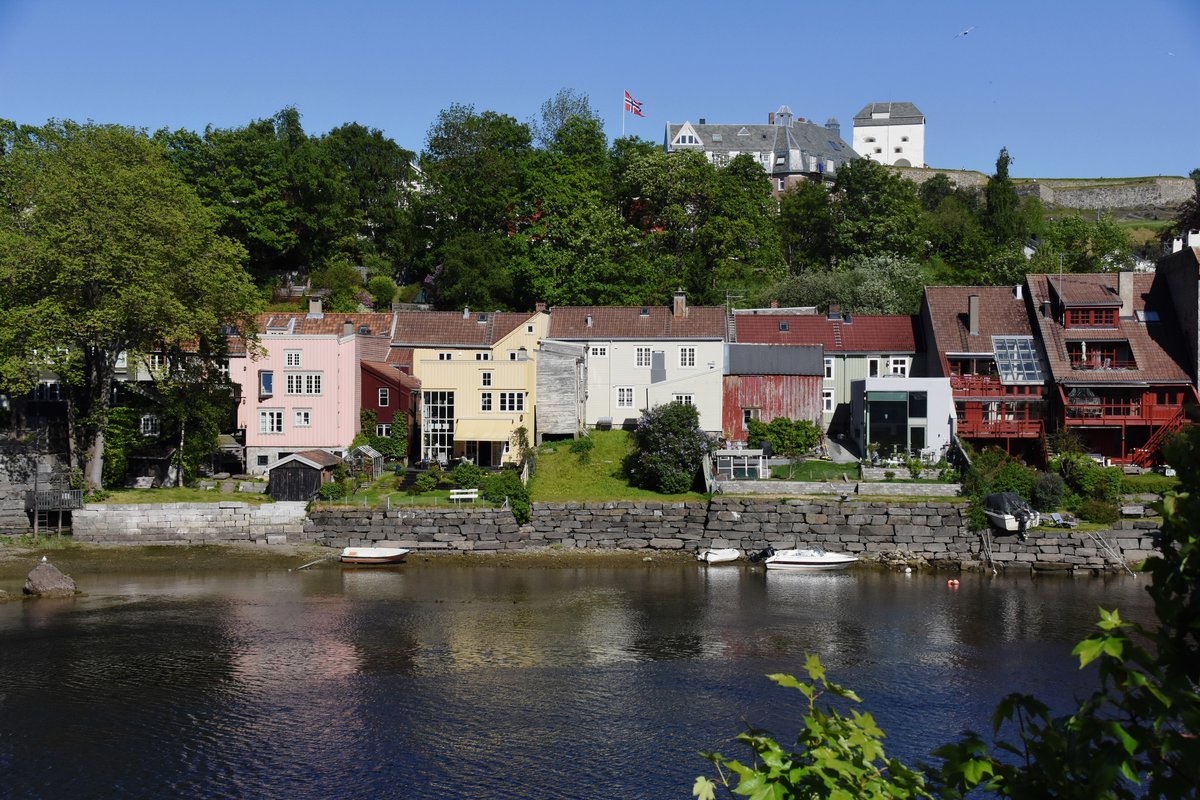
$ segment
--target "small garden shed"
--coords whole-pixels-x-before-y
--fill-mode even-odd
[[[349,459],[356,471],[363,473],[372,479],[377,478],[382,474],[384,458],[380,452],[369,445],[364,444],[354,448],[351,452]]]
[[[323,450],[310,450],[292,454],[278,460],[267,468],[269,481],[268,492],[275,501],[306,501],[314,497],[322,485],[333,481],[335,468],[343,462],[341,458]]]

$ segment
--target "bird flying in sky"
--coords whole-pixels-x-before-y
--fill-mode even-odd
[[[954,39],[961,36],[965,36],[969,34],[974,30],[974,26],[971,26],[955,35]]]

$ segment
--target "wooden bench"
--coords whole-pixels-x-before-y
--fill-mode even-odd
[[[453,502],[461,502],[468,501],[473,502],[478,499],[478,489],[450,489],[449,499]]]

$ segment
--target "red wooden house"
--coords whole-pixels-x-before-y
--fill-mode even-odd
[[[977,286],[926,287],[920,317],[929,351],[926,361],[930,376],[950,378],[956,413],[956,432],[958,437],[980,447],[998,446],[1036,460],[1043,458],[1049,376],[1042,348],[1031,325],[1024,286],[1009,287]]]
[[[779,417],[810,420],[820,426],[822,421],[823,348],[819,345],[796,346],[757,344],[727,344],[723,382],[722,429],[726,442],[745,444],[750,420],[757,419],[765,423]]]
[[[406,432],[408,439],[410,457],[419,452],[417,436],[421,382],[395,365],[379,361],[362,361],[361,366],[361,409],[373,411],[376,416],[376,428],[374,433],[379,436],[391,436]]]
[[[1196,401],[1185,333],[1178,322],[1167,279],[1154,273],[1123,272],[1099,274],[1035,275],[1028,277],[1032,316],[1039,329],[1055,385],[1054,398],[1059,424],[1078,432],[1090,452],[1098,453],[1115,463],[1148,466],[1155,462],[1164,439],[1185,424],[1184,403]]]

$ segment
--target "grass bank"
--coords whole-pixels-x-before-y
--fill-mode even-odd
[[[629,433],[623,430],[592,431],[593,449],[585,456],[571,452],[569,441],[551,443],[539,449],[537,469],[531,485],[532,501],[537,502],[597,502],[618,501],[705,502],[706,496],[700,492],[666,495],[632,486],[625,475],[623,463],[631,448]]]

